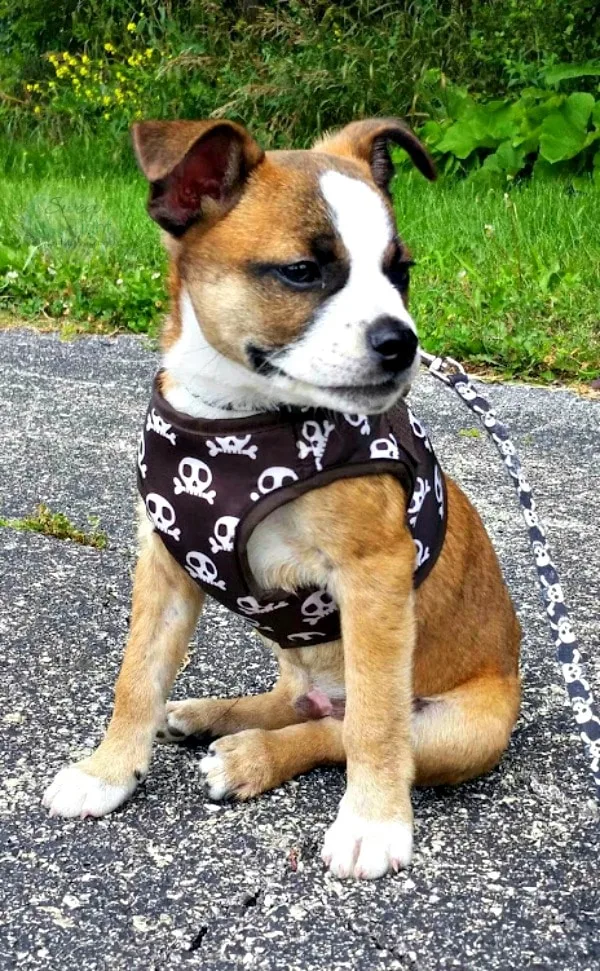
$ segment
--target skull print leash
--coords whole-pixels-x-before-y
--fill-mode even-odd
[[[475,413],[501,454],[506,469],[515,486],[533,552],[539,582],[559,662],[564,678],[569,699],[597,789],[600,795],[600,717],[585,670],[584,662],[570,618],[557,572],[550,556],[546,535],[538,516],[530,487],[522,471],[521,464],[506,426],[498,420],[490,404],[479,392],[460,363],[448,357],[440,358],[421,351],[421,359],[433,375],[456,392],[471,411]]]

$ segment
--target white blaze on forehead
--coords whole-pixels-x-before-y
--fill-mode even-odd
[[[327,202],[335,223],[335,227],[349,255],[350,261],[350,270],[381,270],[383,255],[395,232],[389,213],[381,197],[365,183],[335,171],[328,171],[320,179],[321,192]]]
[[[349,264],[348,279],[338,291],[324,301],[305,333],[277,361],[290,377],[323,387],[375,384],[383,378],[379,363],[374,359],[368,338],[369,328],[381,316],[391,316],[415,332],[415,327],[400,294],[383,271],[383,255],[395,236],[395,226],[391,215],[379,193],[361,180],[331,170],[320,176],[320,190],[329,209],[332,225],[347,251]]]

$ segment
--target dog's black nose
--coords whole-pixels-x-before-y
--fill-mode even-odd
[[[367,336],[368,342],[378,358],[381,366],[386,371],[392,373],[398,373],[410,367],[414,360],[418,345],[417,335],[401,321],[391,316],[380,316],[370,327]]]

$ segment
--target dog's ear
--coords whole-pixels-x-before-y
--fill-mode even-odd
[[[373,180],[380,189],[387,193],[394,170],[389,151],[390,144],[396,144],[406,151],[415,165],[426,178],[432,181],[437,177],[435,166],[429,154],[414,133],[398,119],[387,118],[385,119],[369,119],[351,123],[339,131],[325,136],[314,145],[313,150],[365,162],[370,168]]]
[[[213,219],[220,217],[237,202],[249,173],[264,157],[263,150],[242,126],[229,121],[213,120],[209,121],[150,121],[135,123],[132,128],[133,145],[139,165],[150,184],[148,210],[151,217],[172,236],[179,237],[192,225],[202,218]]]

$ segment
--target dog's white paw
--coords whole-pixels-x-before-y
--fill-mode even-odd
[[[60,816],[67,818],[101,817],[111,812],[124,802],[133,792],[137,785],[137,780],[133,775],[131,784],[122,786],[113,785],[87,773],[76,765],[71,765],[60,770],[44,794],[42,801],[50,816]]]
[[[199,768],[210,799],[216,801],[224,799],[232,793],[234,786],[227,773],[226,758],[219,754],[215,749],[214,745],[211,745],[206,756],[199,762]]]
[[[396,872],[409,865],[412,854],[412,824],[402,821],[375,821],[362,818],[347,807],[342,800],[336,820],[326,833],[322,853],[323,862],[337,878],[377,879],[390,871]]]

